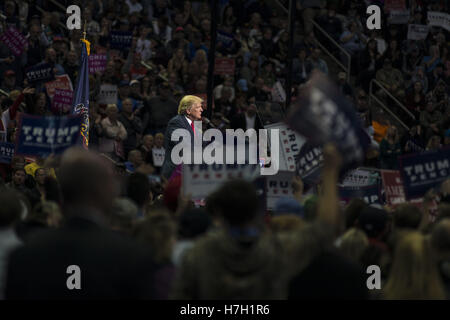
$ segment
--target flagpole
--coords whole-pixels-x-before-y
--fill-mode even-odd
[[[84,25],[83,40],[86,40],[86,19]]]

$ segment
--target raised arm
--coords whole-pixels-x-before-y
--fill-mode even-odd
[[[319,196],[318,203],[318,218],[331,226],[336,226],[338,221],[339,209],[339,201],[337,188],[338,178],[342,160],[341,156],[334,145],[328,143],[323,149],[324,165],[322,171],[322,192]]]

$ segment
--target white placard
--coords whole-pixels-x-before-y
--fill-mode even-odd
[[[408,10],[395,10],[391,11],[389,16],[388,21],[391,24],[406,24],[409,22],[410,18],[410,11]]]
[[[282,123],[275,123],[264,127],[267,129],[279,129],[280,147],[281,149],[279,153],[280,154],[279,165],[279,171],[290,171],[292,172],[296,170],[296,157],[299,153],[301,148],[305,142],[305,139],[296,132],[289,128],[286,124]]]
[[[156,167],[162,167],[164,161],[165,155],[165,149],[163,148],[152,148],[152,153],[153,165]]]
[[[426,39],[429,31],[429,27],[430,26],[426,25],[409,24],[408,27],[408,32],[407,39],[410,40],[422,40]]]
[[[433,11],[429,11],[427,16],[428,20],[428,24],[432,26],[437,26],[447,30],[448,31],[450,31],[450,14],[442,12]]]
[[[294,176],[295,172],[289,172],[283,171],[285,172],[279,172],[275,175],[266,177],[266,204],[268,210],[274,210],[276,202],[281,198],[286,197],[293,197],[292,180]]]
[[[252,181],[260,175],[260,165],[223,165],[213,164],[211,165],[183,165],[182,174],[182,189],[184,195],[190,194],[193,200],[197,200],[204,199],[218,188],[224,183],[229,180],[238,178],[247,180],[248,181]]]
[[[100,91],[98,97],[98,103],[101,104],[116,104],[117,102],[117,90],[118,90],[116,85],[104,84],[103,83],[100,87]]]

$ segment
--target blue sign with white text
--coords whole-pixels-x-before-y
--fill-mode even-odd
[[[58,117],[41,117],[22,114],[20,119],[16,153],[23,155],[33,155],[41,157],[46,157],[51,154],[59,154],[63,152],[68,148],[77,144],[80,133],[81,115]]]
[[[26,70],[26,77],[29,83],[43,82],[47,82],[52,80],[54,79],[54,75],[53,66],[48,63],[40,63],[31,67]]]
[[[406,199],[421,198],[431,189],[437,186],[450,177],[450,148],[446,148],[435,151],[430,151],[418,154],[407,155],[400,158],[399,163],[400,172],[405,190]]]
[[[13,143],[1,142],[0,143],[0,163],[4,163],[8,164],[11,163],[12,157],[13,159],[15,149],[15,145]]]

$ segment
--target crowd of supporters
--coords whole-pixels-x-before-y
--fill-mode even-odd
[[[436,214],[430,217],[431,194],[425,194],[421,209],[407,203],[392,209],[374,208],[355,198],[344,210],[338,203],[336,186],[341,157],[331,145],[324,149],[325,164],[319,194],[305,198],[301,179],[294,180],[295,198],[280,202],[272,214],[264,216],[260,211],[256,192],[251,184],[241,181],[230,181],[209,197],[204,208],[196,208],[180,194],[181,176],[168,181],[160,179],[161,163],[154,156],[163,152],[164,133],[168,122],[177,113],[179,99],[188,93],[206,98],[211,19],[210,2],[169,0],[79,1],[59,1],[63,8],[76,3],[81,7],[91,54],[106,54],[106,70],[89,75],[90,95],[90,130],[89,149],[100,152],[100,157],[72,149],[62,157],[39,158],[15,156],[10,164],[0,164],[0,297],[20,298],[75,297],[75,293],[66,291],[65,282],[48,284],[43,292],[38,290],[57,272],[66,276],[64,265],[78,264],[57,255],[71,249],[93,284],[80,297],[98,297],[266,299],[314,297],[408,299],[444,299],[450,297],[450,222],[449,203],[450,185],[447,180],[440,188],[441,203]],[[382,11],[382,30],[367,30],[366,25],[366,7],[373,3],[383,8],[383,1],[301,0],[296,2],[292,70],[292,99],[294,103],[314,69],[327,74],[354,106],[373,142],[366,156],[366,165],[383,169],[397,169],[398,157],[405,154],[439,149],[450,144],[449,61],[449,34],[444,28],[431,27],[425,40],[408,40],[408,24],[389,24],[388,15]],[[287,13],[279,6],[288,7],[288,1],[219,1],[218,32],[215,59],[230,58],[235,62],[231,74],[214,76],[212,125],[222,130],[229,128],[258,129],[274,120],[284,104],[278,97],[276,88],[284,87],[288,70],[289,38]],[[74,86],[78,75],[83,29],[67,30],[67,16],[53,0],[7,0],[0,4],[2,32],[13,26],[27,38],[28,44],[19,57],[0,41],[0,141],[16,142],[19,112],[42,116],[70,114],[70,109],[54,111],[51,99],[43,83],[29,83],[25,75],[27,69],[40,63],[53,65],[55,75],[67,74]],[[406,1],[411,23],[427,25],[427,11],[450,12],[448,1]],[[347,58],[309,19],[313,20],[351,56],[350,74],[343,73],[325,53],[325,48],[346,66]],[[366,286],[366,268],[371,265],[381,266],[382,291],[369,291]],[[113,31],[132,32],[130,48],[110,49],[110,36]],[[116,103],[101,104],[98,98],[103,85],[117,85]],[[386,109],[379,118],[380,105],[368,105],[371,93],[399,119],[392,118]],[[36,266],[34,274],[24,275],[37,254],[50,257]],[[37,275],[42,276],[42,280],[23,287]],[[112,263],[118,267],[98,278]],[[370,84],[374,78],[380,85],[371,91]],[[405,112],[394,98],[411,113]]]

